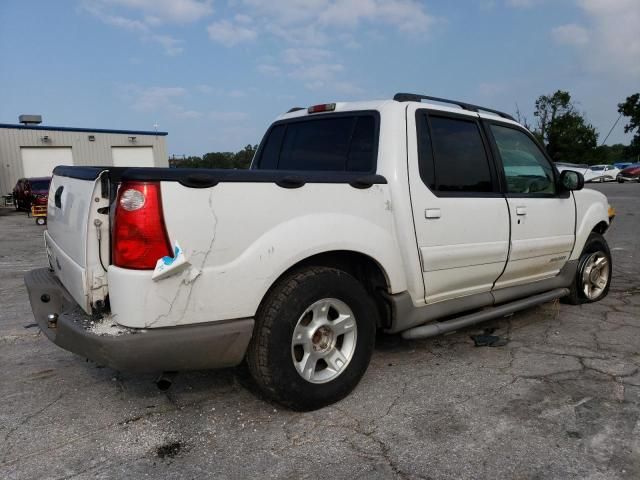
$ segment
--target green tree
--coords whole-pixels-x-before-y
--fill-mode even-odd
[[[597,139],[598,135],[595,128],[586,122],[584,115],[577,110],[571,99],[570,92],[559,90],[552,94],[540,96],[536,101],[534,115],[537,119],[537,124],[534,133],[545,146],[552,160],[574,163],[591,163],[595,161],[594,151],[597,145]]]
[[[626,98],[625,102],[618,104],[618,112],[629,119],[624,128],[625,133],[634,132],[634,136],[627,150],[627,155],[637,159],[640,154],[640,93],[636,93]]]
[[[558,90],[554,93],[549,95],[541,95],[536,101],[534,115],[537,119],[537,126],[535,133],[539,140],[546,145],[548,142],[548,134],[550,126],[555,122],[556,118],[567,113],[573,112],[574,108],[571,102],[571,98],[569,92]]]
[[[595,129],[592,125],[586,123],[583,117],[579,113],[573,112],[567,112],[556,118],[548,127],[548,142],[546,146],[549,156],[555,161],[560,161],[572,163],[591,163],[598,136]]]
[[[258,146],[259,145],[254,145],[248,144],[241,150],[235,154],[234,161],[235,168],[249,168],[250,165]]]

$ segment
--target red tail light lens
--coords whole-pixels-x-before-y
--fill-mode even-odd
[[[153,270],[158,259],[165,256],[172,256],[172,251],[165,225],[164,220],[159,182],[124,182],[121,186],[117,196],[113,231],[112,236],[112,257],[114,265],[122,268],[146,270]]]

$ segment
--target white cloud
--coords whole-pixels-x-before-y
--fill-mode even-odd
[[[229,47],[235,46],[240,43],[253,41],[257,36],[257,32],[250,27],[239,24],[235,24],[227,20],[222,20],[211,24],[210,24],[207,29],[210,39]]]
[[[179,54],[184,51],[183,47],[179,46],[184,42],[171,36],[167,35],[152,34],[149,38],[153,41],[158,43],[163,46],[166,54],[170,56],[174,56]]]
[[[333,3],[321,13],[319,18],[321,23],[330,26],[342,25],[354,27],[364,21],[377,22],[394,26],[401,31],[418,33],[427,31],[435,21],[431,16],[427,15],[422,4],[411,0],[345,0]]]
[[[152,113],[156,114],[172,116],[182,119],[196,119],[205,116],[202,112],[195,110],[185,108],[184,103],[189,95],[188,90],[182,87],[174,86],[167,87],[163,86],[142,87],[138,85],[125,85],[120,87],[121,95],[122,99],[135,111],[148,114]]]
[[[123,7],[134,10],[138,10],[144,13],[146,21],[149,25],[158,24],[163,22],[172,23],[189,23],[194,22],[213,13],[212,0],[102,0],[100,3]]]
[[[138,111],[156,111],[164,109],[172,109],[176,107],[175,100],[186,95],[186,89],[181,87],[151,87],[144,89],[134,86],[132,86],[127,89],[134,97],[132,107]]]
[[[264,64],[258,64],[256,68],[258,72],[268,76],[277,76],[281,74],[282,73],[280,67],[277,66],[272,64],[268,64],[262,63]]]
[[[578,4],[585,15],[587,20],[587,27],[572,24],[556,27],[552,32],[555,39],[561,43],[569,43],[579,49],[583,55],[583,61],[589,69],[597,71],[604,71],[618,76],[640,78],[640,35],[637,30],[640,23],[640,0],[578,0]]]
[[[589,40],[589,33],[585,28],[579,25],[571,23],[569,24],[559,26],[552,29],[552,35],[555,41],[561,44],[563,44],[579,46],[587,44]]]
[[[175,114],[177,117],[185,119],[195,119],[203,117],[203,113],[198,111],[190,110],[183,110],[185,111],[180,111]]]
[[[177,55],[183,52],[183,41],[165,33],[158,32],[158,28],[167,23],[173,23],[182,24],[194,22],[213,13],[212,0],[84,0],[81,4],[81,8],[104,23],[108,25],[138,34],[142,40],[156,43],[162,46],[166,54],[172,56]]]

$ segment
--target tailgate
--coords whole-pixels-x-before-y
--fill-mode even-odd
[[[49,192],[47,214],[47,231],[45,231],[45,242],[50,265],[61,282],[77,303],[88,313],[92,313],[92,307],[101,307],[108,293],[106,269],[109,263],[109,187],[108,172],[104,169],[92,167],[57,167],[52,178]]]

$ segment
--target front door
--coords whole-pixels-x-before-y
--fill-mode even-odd
[[[505,180],[505,193],[509,207],[511,222],[511,242],[508,262],[505,270],[496,283],[496,289],[528,283],[555,276],[568,260],[575,240],[575,206],[572,194],[566,191],[558,192],[556,180],[556,173],[551,163],[528,132],[515,125],[492,121],[487,121],[485,125]]]
[[[509,243],[509,214],[506,200],[500,192],[496,166],[491,160],[489,145],[480,125],[478,113],[449,113],[421,108],[417,105],[407,107],[408,145],[417,145],[417,149],[410,149],[408,153],[409,181],[415,228],[425,286],[425,301],[429,303],[490,291],[505,267]]]

